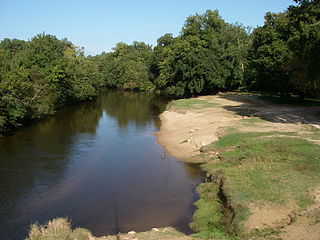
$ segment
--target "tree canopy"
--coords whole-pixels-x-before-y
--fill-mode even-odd
[[[40,34],[27,41],[15,39],[3,39],[0,43],[0,132],[25,121],[42,117],[53,112],[58,108],[70,103],[95,98],[102,86],[127,90],[152,91],[178,97],[184,97],[202,94],[208,94],[223,90],[240,89],[266,91],[283,94],[299,94],[302,98],[306,96],[320,97],[320,89],[320,5],[320,0],[295,0],[296,5],[289,6],[286,11],[279,13],[266,13],[263,26],[256,27],[251,34],[250,29],[239,24],[231,24],[224,21],[217,10],[208,10],[204,13],[192,15],[187,18],[178,37],[168,33],[159,38],[155,47],[136,41],[131,44],[120,42],[108,53],[104,52],[96,56],[85,57],[83,48],[76,47],[66,39],[60,39],[48,34]]]
[[[259,90],[264,90],[277,92],[298,93],[303,97],[307,95],[312,96],[320,96],[320,69],[318,65],[320,58],[320,1],[316,0],[312,1],[308,0],[296,0],[298,6],[290,6],[285,12],[277,14],[267,13],[265,17],[265,22],[263,26],[255,29],[253,33],[253,43],[249,52],[250,72],[249,77],[252,87]]]
[[[75,101],[91,99],[97,95],[102,84],[101,75],[95,62],[89,60],[83,55],[83,50],[78,48],[66,39],[59,40],[55,36],[46,34],[39,34],[29,41],[25,41],[14,39],[5,39],[0,42],[0,131],[4,131],[13,126],[31,119],[39,118],[54,112],[57,108]]]

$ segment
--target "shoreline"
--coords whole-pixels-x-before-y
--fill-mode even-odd
[[[320,231],[313,227],[309,227],[310,223],[305,219],[315,213],[315,209],[320,209],[320,194],[318,190],[320,186],[311,194],[316,201],[307,208],[308,216],[304,216],[303,209],[292,202],[284,205],[259,203],[259,201],[251,203],[246,206],[249,210],[245,219],[240,225],[235,224],[238,213],[238,209],[241,204],[234,199],[225,178],[224,174],[217,174],[213,171],[208,170],[208,165],[213,165],[209,159],[216,158],[212,161],[222,161],[218,151],[209,150],[211,144],[218,142],[220,138],[235,130],[244,133],[258,133],[262,135],[276,132],[278,137],[284,137],[280,134],[291,135],[288,133],[300,133],[300,137],[292,137],[306,140],[319,145],[318,134],[315,139],[305,137],[310,133],[305,129],[310,128],[320,129],[320,124],[315,113],[320,107],[312,107],[290,106],[273,104],[260,99],[257,95],[232,93],[225,93],[212,96],[202,96],[197,98],[177,100],[173,101],[173,105],[169,105],[168,109],[160,115],[161,124],[159,132],[155,133],[158,142],[169,154],[183,162],[203,163],[208,183],[198,185],[198,192],[201,199],[194,204],[198,207],[194,214],[194,222],[190,223],[197,232],[203,231],[202,225],[198,223],[204,208],[209,204],[213,205],[220,201],[220,204],[212,208],[222,212],[224,218],[218,221],[229,222],[229,224],[222,224],[220,231],[228,239],[233,239],[234,234],[240,234],[245,240],[249,236],[256,236],[255,231],[259,233],[272,229],[271,233],[267,233],[267,238],[256,238],[260,239],[267,239],[277,232],[276,236],[282,239],[299,239],[299,231],[304,232],[309,239],[316,239]],[[208,197],[206,192],[214,188],[218,188],[214,194],[219,197],[212,201],[200,202]],[[191,105],[186,104],[181,107],[179,101],[190,101]],[[279,228],[284,229],[280,232]]]
[[[160,114],[161,127],[159,131],[154,134],[157,136],[157,142],[172,156],[182,161],[189,162],[195,162],[195,158],[200,152],[200,148],[205,146],[219,139],[220,130],[225,127],[232,126],[234,121],[245,118],[234,114],[221,107],[222,105],[226,105],[234,107],[240,106],[243,104],[233,101],[221,99],[215,96],[214,99],[207,100],[208,96],[197,97],[197,99],[210,102],[215,104],[214,109],[215,113],[212,116],[212,109],[200,109],[190,110],[169,108],[169,109]]]
[[[161,125],[159,131],[155,133],[158,143],[171,155],[181,161],[195,163],[200,163],[203,170],[206,174],[206,181],[198,186],[196,190],[200,199],[194,203],[196,207],[190,227],[197,233],[190,235],[181,233],[171,227],[156,228],[143,232],[131,232],[99,237],[93,237],[89,230],[72,230],[70,225],[66,224],[69,231],[74,231],[75,235],[80,231],[85,239],[98,240],[103,239],[107,240],[126,239],[131,240],[146,239],[190,240],[196,238],[234,240],[247,239],[264,240],[271,239],[294,240],[317,240],[320,235],[320,186],[318,165],[307,165],[306,159],[312,158],[317,161],[320,154],[320,123],[317,115],[320,107],[309,107],[276,105],[260,100],[257,95],[242,93],[225,93],[212,96],[202,96],[197,98],[174,100],[160,116]],[[282,192],[289,192],[302,186],[303,194],[308,194],[310,198],[303,206],[296,202],[294,197],[289,195],[285,202],[268,202],[268,196],[278,195],[283,199]],[[315,172],[317,176],[311,181],[303,182],[299,185],[292,174],[293,189],[286,180],[283,185],[277,185],[278,177],[275,172],[280,171],[281,178],[288,170],[293,170],[289,174],[298,172],[303,177]],[[293,166],[285,165],[284,172],[277,168],[277,159],[287,157],[290,161],[297,160],[292,157],[310,154],[303,159],[304,165]],[[265,173],[269,174],[265,182],[275,177],[276,181],[265,189],[256,189],[249,184],[253,183],[260,185],[255,180]],[[265,159],[263,151],[269,147],[271,141],[272,149],[267,153]],[[252,191],[252,196],[243,198],[247,191]],[[259,172],[250,180],[250,172]],[[276,159],[268,159],[274,152]],[[300,197],[302,193],[293,193]],[[280,192],[275,191],[280,188]]]

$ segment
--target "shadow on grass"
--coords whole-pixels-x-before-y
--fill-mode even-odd
[[[296,105],[294,101],[289,104],[288,101],[282,100],[284,101],[282,104],[279,99],[268,96],[260,96],[251,94],[226,94],[220,96],[221,98],[233,101],[241,102],[243,104],[240,106],[223,106],[226,110],[234,112],[241,116],[254,117],[258,117],[266,121],[280,123],[295,123],[316,124],[320,124],[320,100],[308,100],[298,105]],[[285,102],[287,104],[283,104]]]

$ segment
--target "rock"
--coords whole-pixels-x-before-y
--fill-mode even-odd
[[[154,231],[158,232],[160,230],[157,228],[152,228],[152,231]]]
[[[129,231],[128,234],[136,234],[136,232],[134,231]]]
[[[203,153],[205,153],[209,151],[209,149],[203,146],[200,148],[200,152]]]

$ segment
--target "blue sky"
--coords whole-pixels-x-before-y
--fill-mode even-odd
[[[166,33],[178,34],[186,18],[187,17],[196,13],[203,13],[208,9],[218,9],[221,15],[227,22],[232,23],[238,22],[248,26],[254,27],[263,24],[263,17],[266,12],[279,12],[285,10],[289,5],[293,4],[293,0],[170,0],[50,0],[0,0],[0,41],[4,38],[15,38],[27,40],[39,33],[43,32],[55,35],[59,38],[67,38],[75,44],[75,45],[85,47],[85,53],[93,55],[98,54],[104,51],[110,51],[116,42],[123,42],[130,43],[135,40],[142,41],[154,45],[158,37]]]

